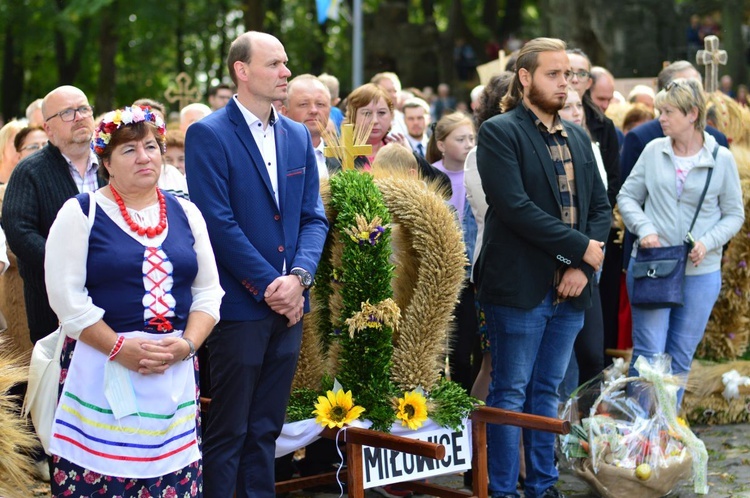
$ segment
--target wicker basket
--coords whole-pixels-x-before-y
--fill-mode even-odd
[[[668,465],[654,468],[651,476],[646,479],[640,479],[636,476],[634,468],[621,467],[604,462],[600,457],[597,470],[595,470],[591,457],[579,459],[572,466],[573,473],[585,482],[603,498],[660,498],[671,492],[679,482],[690,477],[692,468],[692,458],[687,451],[683,457],[671,457],[667,458]],[[619,379],[611,383],[603,390],[590,409],[590,418],[594,417],[600,404],[614,391],[627,383],[646,380],[640,377],[629,377]]]

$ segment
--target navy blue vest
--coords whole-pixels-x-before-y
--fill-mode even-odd
[[[89,238],[86,287],[93,303],[105,311],[103,319],[115,332],[144,331],[159,333],[157,327],[148,323],[144,315],[143,297],[146,292],[143,280],[143,264],[147,248],[124,231],[97,205],[94,223]],[[170,292],[177,303],[172,310],[176,316],[167,318],[174,329],[184,330],[192,302],[191,287],[198,270],[197,256],[193,246],[195,241],[184,209],[170,193],[164,193],[167,210],[168,230],[166,238],[160,247],[173,265],[173,287]],[[85,214],[89,211],[89,194],[85,193],[76,196]]]

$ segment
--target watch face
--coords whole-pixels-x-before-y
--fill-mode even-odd
[[[305,270],[297,269],[298,270],[293,270],[293,274],[297,275],[300,279],[301,284],[306,287],[311,286],[313,279],[311,274]]]

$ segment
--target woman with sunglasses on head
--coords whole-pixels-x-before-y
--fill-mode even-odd
[[[721,287],[721,265],[722,247],[741,229],[744,219],[744,208],[739,176],[733,155],[706,132],[706,101],[700,81],[692,79],[676,79],[656,95],[655,105],[661,113],[658,119],[666,137],[653,140],[645,148],[623,186],[617,198],[624,224],[639,240],[634,245],[626,280],[629,295],[633,303],[634,275],[633,268],[640,248],[679,246],[689,241],[691,246],[686,262],[683,306],[671,308],[632,307],[633,335],[633,351],[630,375],[636,375],[633,364],[640,355],[650,359],[654,354],[667,353],[672,357],[672,373],[688,375],[696,348],[701,340],[708,320]],[[681,403],[684,388],[679,390],[677,398],[678,408]],[[699,203],[705,188],[705,199]]]

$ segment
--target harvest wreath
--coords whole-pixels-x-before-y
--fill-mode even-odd
[[[455,428],[461,425],[476,403],[460,386],[441,378],[452,311],[463,281],[466,261],[460,228],[437,189],[412,176],[377,178],[377,173],[371,174],[350,170],[333,176],[322,194],[331,227],[311,295],[313,312],[305,318],[302,349],[293,391],[287,413],[288,423],[313,417],[324,427],[340,427],[360,417],[372,421],[372,429],[388,432],[397,420],[405,427],[416,430],[429,418],[441,426]]]

